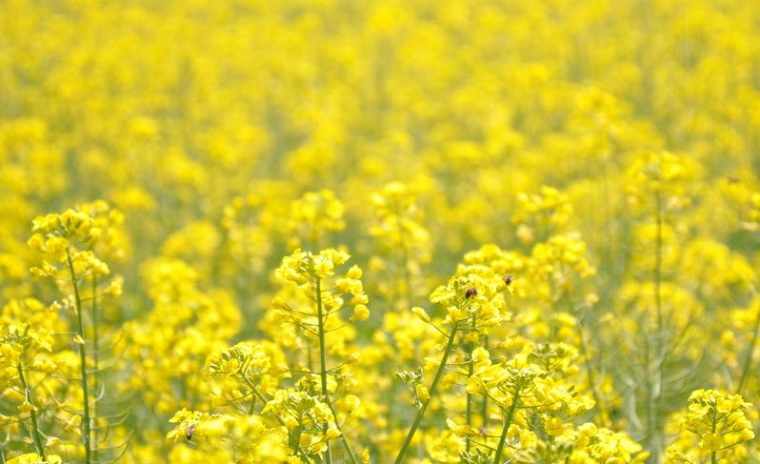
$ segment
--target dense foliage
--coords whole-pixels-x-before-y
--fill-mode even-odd
[[[760,425],[760,296],[757,292],[760,236],[760,3],[748,0],[162,0],[0,0],[0,464],[69,463],[287,463],[291,464],[426,463],[709,464],[760,463],[760,447],[753,431]]]

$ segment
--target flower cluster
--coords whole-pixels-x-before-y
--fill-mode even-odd
[[[743,0],[296,0],[158,1],[4,0],[0,6],[0,463],[437,464],[565,463],[570,464],[760,463],[760,302],[758,278],[760,232],[760,2]]]
[[[666,463],[705,462],[709,459],[713,462],[746,462],[748,451],[745,445],[755,437],[748,413],[750,406],[741,396],[716,390],[696,390],[690,395],[687,409],[679,420],[680,433],[677,439],[667,450]]]

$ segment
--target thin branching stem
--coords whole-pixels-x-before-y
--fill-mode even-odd
[[[466,393],[466,424],[469,430],[472,426],[472,408],[473,398],[468,390]],[[474,375],[474,367],[473,352],[475,348],[474,346],[470,346],[468,356],[468,379]],[[469,452],[471,448],[471,442],[469,433],[465,440],[466,446],[466,451]],[[476,315],[472,314],[471,325],[472,330],[475,330],[476,326]]]
[[[583,358],[590,390],[597,407],[600,415],[605,424],[603,425],[607,425],[607,413],[600,395],[597,390],[597,383],[593,365],[591,352],[587,342],[586,343],[585,334],[582,324],[577,324],[578,329],[580,353]]]
[[[512,402],[504,419],[504,423],[498,445],[495,454],[493,464],[500,464],[501,458],[505,444],[508,431],[511,425],[519,400],[520,388],[516,387],[512,398]]]
[[[485,432],[486,434],[489,421],[488,412],[488,396],[484,395],[481,407],[481,411],[482,421],[481,426],[484,434]],[[483,340],[483,345],[486,351],[490,350],[489,349],[489,339],[488,335],[484,335]]]
[[[318,327],[318,331],[320,358],[320,376],[322,396],[330,409],[337,427],[341,434],[341,440],[346,451],[352,463],[357,464],[356,456],[345,435],[340,428],[335,412],[330,399],[327,384],[326,348],[325,335],[325,315],[322,301],[321,284],[321,279],[316,278],[315,281]],[[328,451],[326,454],[326,463],[330,464],[332,461],[331,451],[328,442]]]
[[[659,460],[662,434],[660,423],[660,401],[662,397],[664,388],[663,381],[663,356],[662,352],[664,323],[663,317],[661,288],[662,284],[663,225],[662,193],[658,190],[655,194],[655,224],[656,228],[655,249],[654,288],[656,319],[652,358],[655,362],[654,377],[649,393],[649,428],[648,435],[653,446],[653,452],[655,461]]]
[[[340,433],[341,439],[345,450],[348,454],[352,464],[357,464],[358,462],[357,458],[346,437],[342,427],[339,423],[337,419],[337,415],[332,403],[328,400],[328,405],[332,412],[337,428]]]
[[[31,434],[37,453],[43,462],[47,462],[47,459],[38,422],[37,409],[34,400],[32,389],[26,379],[25,370],[22,360],[18,362],[17,369],[20,382],[23,389],[26,402],[30,405],[30,417],[32,425],[32,429]]]
[[[93,380],[93,390],[96,396],[98,395],[99,383],[98,379],[99,369],[99,342],[98,319],[97,296],[97,278],[93,273],[91,290],[92,292],[91,320],[93,340],[93,351],[92,355],[93,363],[93,368],[92,372]],[[92,419],[95,426],[92,431],[92,454],[93,462],[97,463],[99,459],[98,456],[98,438],[97,415],[97,399],[93,402],[92,413]]]
[[[658,191],[656,197],[656,233],[655,256],[654,282],[655,286],[655,295],[656,314],[658,337],[661,335],[660,332],[663,328],[662,300],[661,299],[662,269],[663,235],[663,225],[662,196]]]
[[[472,425],[472,395],[468,392],[466,396],[466,423],[469,429]],[[468,378],[472,377],[474,368],[472,361],[468,367]],[[469,435],[466,438],[466,451],[470,452],[471,445],[471,441]]]
[[[716,403],[713,407],[712,422],[712,426],[711,430],[713,435],[715,434],[717,426],[717,405]],[[717,464],[717,451],[712,451],[711,456],[711,464]]]
[[[737,387],[737,394],[741,394],[743,388],[749,374],[752,364],[753,357],[758,338],[760,334],[760,307],[756,312],[755,321],[752,335],[743,363],[740,378]]]
[[[89,400],[89,394],[87,368],[86,363],[87,356],[86,352],[85,333],[83,319],[83,311],[76,273],[71,256],[70,249],[66,250],[67,261],[75,298],[75,306],[77,318],[77,332],[80,339],[77,344],[79,349],[80,361],[81,386],[83,398],[83,434],[82,439],[85,450],[85,463],[88,464],[92,463],[91,448],[91,418]]]
[[[438,384],[445,368],[449,356],[453,347],[455,338],[458,328],[457,323],[454,323],[449,334],[446,347],[439,365],[436,372],[429,391],[428,398],[422,405],[415,417],[414,421],[407,434],[403,444],[394,462],[395,464],[399,464],[403,462],[405,453],[409,447],[414,436],[423,418],[426,411],[436,392]]]
[[[321,290],[321,279],[316,278],[315,285],[316,299],[318,319],[318,335],[320,355],[320,376],[322,397],[326,400],[328,396],[327,383],[326,354],[325,343],[325,332],[324,328],[325,322],[323,318],[323,310]],[[332,460],[330,445],[328,441],[327,446],[327,451],[325,459],[327,464],[331,464]]]

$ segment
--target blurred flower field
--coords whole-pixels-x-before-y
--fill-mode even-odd
[[[750,0],[0,0],[0,464],[73,463],[508,464],[711,464],[760,463],[760,293],[760,2]]]

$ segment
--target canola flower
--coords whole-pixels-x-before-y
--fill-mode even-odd
[[[748,0],[368,0],[196,1],[0,0],[0,464],[214,463],[371,464],[719,464],[760,463],[760,298],[757,294],[760,234],[760,5]]]

